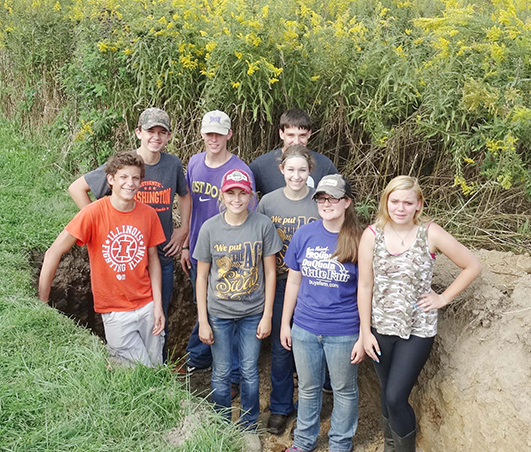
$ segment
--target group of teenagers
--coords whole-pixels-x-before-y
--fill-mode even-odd
[[[310,116],[302,109],[287,110],[281,117],[279,131],[282,147],[258,157],[249,166],[227,149],[232,133],[230,117],[220,111],[211,111],[202,117],[201,134],[206,150],[191,157],[185,173],[178,157],[163,151],[171,136],[170,118],[162,109],[150,108],[141,113],[135,132],[141,146],[134,152],[121,152],[112,156],[106,164],[78,178],[68,189],[80,210],[46,252],[39,282],[39,299],[48,302],[53,278],[63,255],[75,244],[88,246],[95,311],[102,314],[107,345],[113,355],[124,362],[156,366],[166,361],[167,318],[173,287],[174,259],[178,256],[193,285],[198,317],[187,346],[187,359],[180,372],[191,373],[212,368],[212,402],[230,420],[231,401],[239,392],[241,405],[240,425],[247,431],[255,430],[260,410],[258,361],[262,339],[271,336],[271,387],[268,430],[276,435],[284,432],[288,418],[296,412],[297,419],[293,442],[286,452],[310,452],[316,447],[320,426],[323,386],[328,375],[334,398],[329,434],[329,452],[350,452],[358,421],[357,367],[367,355],[373,360],[380,383],[385,452],[415,451],[416,416],[407,399],[429,355],[437,330],[437,311],[449,303],[478,277],[482,267],[475,256],[440,226],[422,217],[424,198],[416,178],[398,175],[383,189],[374,223],[363,230],[354,210],[354,190],[327,157],[306,148],[312,132]],[[431,282],[437,249],[463,270],[441,294],[432,291]],[[182,226],[174,229],[172,215],[175,196],[179,206]],[[294,373],[298,380],[298,402],[294,403]],[[98,200],[92,203],[89,192]]]

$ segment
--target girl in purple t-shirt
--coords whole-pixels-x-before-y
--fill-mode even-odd
[[[336,452],[346,452],[351,450],[353,437],[357,428],[358,408],[357,365],[350,362],[362,360],[364,354],[362,343],[358,340],[359,318],[357,307],[357,247],[362,233],[353,210],[350,184],[342,175],[329,175],[321,179],[313,197],[317,204],[321,220],[303,226],[295,233],[285,256],[285,261],[290,269],[285,294],[281,328],[281,342],[285,349],[293,350],[298,376],[299,401],[294,443],[286,452],[305,452],[315,449],[320,427],[320,413],[322,402],[322,389],[325,376],[325,365],[328,365],[334,400],[329,437],[329,450]],[[293,318],[293,327],[289,326]]]

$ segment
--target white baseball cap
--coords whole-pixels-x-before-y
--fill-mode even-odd
[[[216,133],[222,135],[228,135],[231,128],[231,120],[227,114],[219,110],[215,110],[207,113],[203,116],[201,129],[201,133]]]

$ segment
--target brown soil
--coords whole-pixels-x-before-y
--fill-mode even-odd
[[[411,400],[417,414],[419,430],[418,447],[426,452],[465,451],[531,451],[531,256],[482,250],[477,253],[484,266],[483,274],[457,301],[440,313],[439,333],[432,354],[415,387]],[[89,283],[88,261],[85,250],[76,249],[64,257],[55,279],[51,297],[56,308],[75,318],[101,336],[103,331],[100,317],[93,312]],[[372,452],[381,449],[382,440],[379,425],[379,387],[372,365],[366,360],[360,367],[358,380],[360,391],[359,424],[354,441],[354,450]],[[179,269],[176,273],[174,295],[169,317],[170,335],[169,343],[174,357],[183,356],[188,337],[195,321],[195,308],[191,300],[191,287],[186,277]],[[269,413],[267,409],[270,386],[269,375],[269,343],[266,339],[263,345],[260,361],[261,387],[261,423],[265,427]],[[438,258],[434,281],[434,290],[445,288],[457,274],[458,269],[443,256]],[[278,437],[265,433],[262,438],[265,452],[282,452],[291,444],[290,433],[293,417],[284,435]],[[327,436],[333,396],[325,394],[323,399],[322,426],[317,451],[327,451]],[[191,390],[202,396],[208,395],[210,374],[197,374],[190,378]],[[40,267],[41,256],[35,256],[36,268]]]

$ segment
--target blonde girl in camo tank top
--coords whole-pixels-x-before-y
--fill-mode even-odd
[[[414,412],[408,401],[412,388],[430,353],[436,332],[437,310],[451,301],[469,285],[481,271],[480,263],[471,252],[436,223],[424,224],[421,220],[424,199],[417,180],[408,176],[400,176],[393,179],[383,191],[375,224],[365,230],[360,241],[359,252],[358,306],[360,318],[360,334],[364,350],[374,361],[381,388],[381,402],[385,441],[384,452],[415,452],[416,421]],[[435,293],[431,288],[435,251],[440,251],[462,269],[457,278],[440,294]],[[353,355],[353,363],[359,362],[360,358]]]
[[[435,257],[429,250],[428,237],[429,224],[418,227],[415,239],[411,247],[402,253],[392,254],[387,250],[383,229],[378,228],[374,232],[375,236],[373,266],[374,281],[372,307],[372,325],[378,333],[388,335],[395,335],[407,340],[411,334],[421,337],[430,337],[435,336],[437,329],[437,310],[424,311],[418,307],[417,302],[422,294],[430,293]]]

